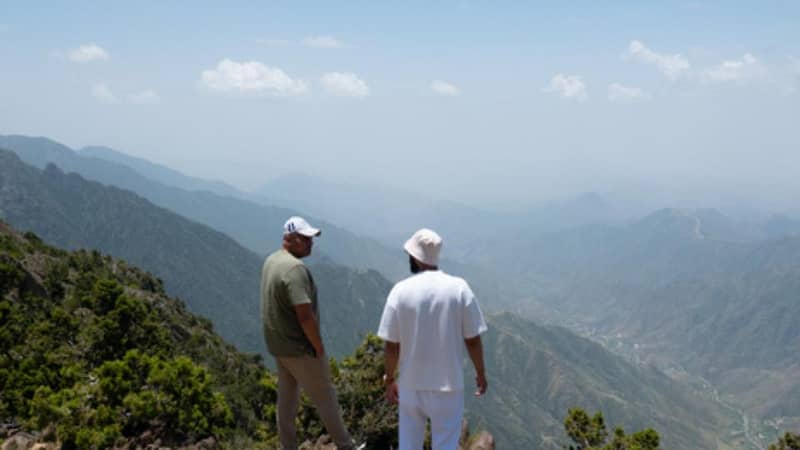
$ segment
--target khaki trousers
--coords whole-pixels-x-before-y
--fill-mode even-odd
[[[326,357],[318,358],[307,356],[300,357],[276,357],[278,371],[277,418],[280,442],[283,450],[296,450],[298,446],[295,420],[297,415],[301,386],[316,407],[319,416],[332,439],[339,450],[349,450],[354,449],[352,439],[343,422],[335,390],[332,384],[328,361]]]

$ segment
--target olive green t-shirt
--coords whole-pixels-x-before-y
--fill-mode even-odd
[[[272,355],[290,357],[314,355],[313,347],[305,335],[295,313],[294,305],[306,304],[310,303],[317,318],[317,292],[312,276],[302,261],[282,248],[268,256],[262,268],[261,293],[261,312],[264,336],[268,350]]]

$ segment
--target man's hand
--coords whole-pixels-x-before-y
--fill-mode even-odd
[[[477,390],[475,394],[476,397],[484,394],[488,387],[488,383],[486,379],[483,355],[483,349],[480,334],[471,338],[468,338],[464,340],[467,349],[476,371],[476,378]]]
[[[385,383],[385,397],[388,402],[393,404],[397,404],[399,399],[398,389],[397,384],[394,380],[387,380]]]
[[[319,324],[316,316],[310,303],[302,304],[294,305],[294,308],[297,319],[306,337],[310,343],[314,351],[316,358],[324,357],[325,350],[319,328]]]
[[[384,374],[385,396],[388,402],[394,404],[398,403],[398,399],[399,397],[397,384],[394,378],[399,358],[400,350],[400,344],[395,342],[385,341],[384,350],[385,376]]]
[[[477,397],[482,396],[486,391],[488,387],[488,382],[484,373],[478,373],[476,377],[477,390],[474,395]]]

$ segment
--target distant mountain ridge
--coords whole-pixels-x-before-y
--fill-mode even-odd
[[[134,157],[105,146],[88,146],[77,150],[78,155],[114,162],[129,167],[145,177],[168,186],[172,186],[191,191],[208,191],[221,195],[234,197],[257,202],[257,196],[249,195],[222,181],[208,180],[187,175],[165,166],[153,163],[145,159]],[[14,148],[12,144],[9,148]]]
[[[696,210],[666,208],[625,224],[599,224],[587,225],[539,235],[521,236],[513,242],[499,243],[486,249],[482,256],[475,259],[478,264],[491,265],[513,260],[514,264],[510,269],[513,273],[542,280],[567,279],[575,275],[583,279],[616,279],[647,283],[658,283],[689,274],[729,270],[735,262],[741,260],[759,241],[778,233],[766,231],[772,222],[759,225],[734,221],[714,209]],[[780,231],[791,234],[793,227],[788,219]]]
[[[513,212],[497,212],[437,198],[437,192],[419,193],[413,191],[413,185],[408,191],[392,187],[333,181],[301,173],[295,173],[276,178],[263,185],[258,192],[281,205],[301,205],[303,209],[364,235],[373,237],[385,243],[402,241],[409,230],[425,226],[436,230],[446,237],[446,243],[450,257],[463,262],[472,262],[473,255],[480,255],[482,247],[492,245],[493,240],[521,234],[536,234],[591,223],[619,222],[622,214],[601,195],[594,193],[586,193],[564,201],[523,208]]]
[[[388,187],[331,181],[301,173],[295,173],[276,178],[266,183],[258,190],[259,194],[266,196],[283,205],[295,205],[315,215],[325,217],[359,233],[376,238],[385,243],[402,241],[409,232],[425,226],[434,229],[447,238],[448,247],[455,251],[479,237],[483,230],[490,229],[502,222],[497,214],[449,201],[439,200],[432,196]]]

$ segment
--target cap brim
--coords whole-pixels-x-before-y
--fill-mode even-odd
[[[321,230],[316,228],[308,228],[310,229],[305,229],[301,231],[297,231],[297,233],[301,234],[307,237],[317,237],[321,235]]]

